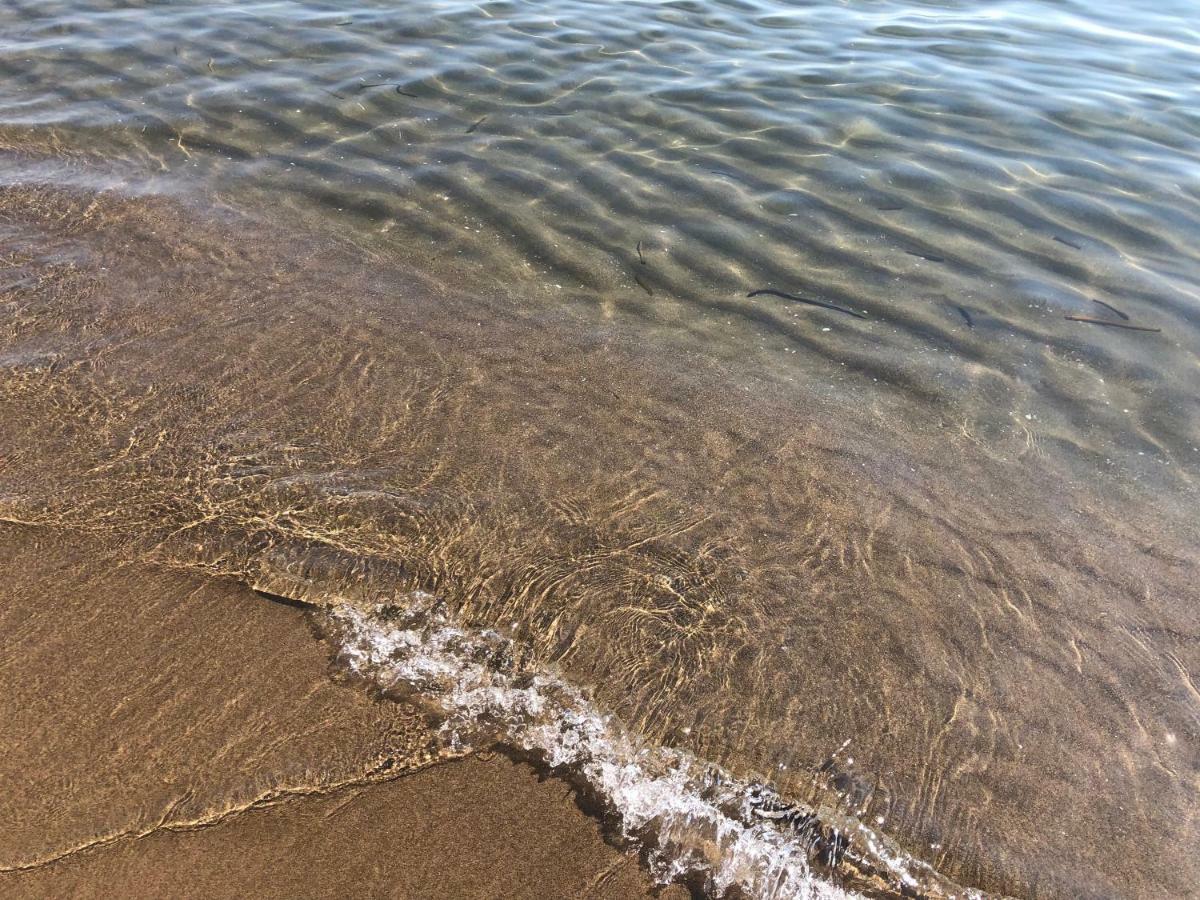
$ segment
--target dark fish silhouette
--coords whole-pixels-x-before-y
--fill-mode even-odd
[[[758,289],[749,292],[746,296],[750,298],[762,295],[769,295],[792,301],[815,306],[848,314],[863,319],[869,318],[866,314],[838,305],[827,302],[789,294],[772,289]]]
[[[907,254],[933,262],[942,263],[945,261],[942,257],[911,250],[904,250]]]
[[[1161,332],[1161,328],[1146,327],[1115,321],[1083,316],[1066,315],[1064,318],[1068,320],[1130,330],[1146,332]]]
[[[358,86],[357,90],[361,91],[374,88],[383,87],[394,87],[396,93],[400,95],[416,99],[417,95],[404,91],[398,83],[390,82],[384,82],[382,83],[365,83]]]

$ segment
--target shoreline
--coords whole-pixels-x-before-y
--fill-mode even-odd
[[[487,898],[497,897],[652,898],[687,900],[682,886],[654,886],[635,855],[605,844],[596,822],[577,810],[554,782],[540,782],[530,767],[511,764],[501,755],[486,762],[476,757],[446,762],[367,787],[248,811],[202,831],[161,829],[130,843],[94,851],[44,869],[15,876],[0,876],[0,884],[10,897],[74,896],[268,897],[333,896],[353,885],[357,896]]]
[[[0,667],[0,714],[10,726],[0,766],[9,789],[0,808],[0,889],[8,896],[287,896],[333,894],[349,883],[363,886],[363,896],[536,897],[686,897],[681,888],[658,890],[633,853],[606,844],[599,824],[577,808],[567,787],[503,756],[432,760],[397,774],[387,765],[398,734],[419,735],[420,715],[330,679],[328,650],[311,632],[306,612],[266,601],[241,585],[124,562],[93,540],[3,524],[0,547],[22,574],[17,591],[9,578],[0,622],[13,639]]]
[[[1079,774],[1052,754],[1058,721],[1053,704],[1067,702],[1117,728],[1123,714],[1075,665],[1079,639],[1092,659],[1129,665],[1138,678],[1171,679],[1126,654],[1121,627],[1088,617],[1101,598],[1131,624],[1154,602],[1170,622],[1170,586],[1183,583],[1188,529],[1139,542],[1138,520],[1105,520],[1064,486],[1037,498],[1055,479],[1030,465],[996,508],[970,509],[971,491],[937,493],[962,470],[976,495],[1006,487],[1001,477],[974,483],[980,461],[935,459],[924,484],[905,467],[924,435],[909,434],[885,456],[824,406],[813,415],[781,390],[732,403],[716,385],[677,375],[593,334],[579,336],[550,314],[489,318],[489,332],[474,332],[476,306],[440,295],[436,311],[378,275],[339,284],[320,256],[296,273],[279,274],[299,246],[261,270],[280,234],[258,251],[170,219],[170,206],[98,199],[97,222],[83,200],[67,206],[63,224],[39,222],[28,242],[49,287],[5,358],[10,421],[30,423],[5,447],[0,513],[10,519],[79,527],[126,540],[121,559],[227,575],[294,600],[319,600],[344,590],[361,603],[405,587],[444,586],[461,615],[479,628],[532,615],[513,629],[530,657],[560,660],[579,684],[594,684],[608,705],[647,674],[643,657],[669,646],[678,670],[698,679],[664,695],[628,693],[626,715],[653,740],[694,747],[703,758],[732,761],[743,771],[777,766],[789,790],[827,797],[895,825],[910,847],[961,839],[944,857],[959,880],[1005,890],[1008,863],[1069,869],[1055,851],[1079,853],[1102,885],[1119,865],[1070,840],[1044,846],[1039,817],[1067,797],[1087,810],[1083,822],[1104,823],[1110,797],[1077,798],[1070,787]],[[999,773],[961,788],[927,780],[926,752],[967,759],[981,732],[1000,743]],[[1019,514],[1026,502],[1052,507],[1056,496],[1069,506],[1050,519],[1062,533],[1026,534]],[[823,761],[849,733],[855,734],[859,770],[825,769]],[[990,700],[969,693],[954,665],[979,668]],[[762,701],[760,730],[729,714],[730,704]],[[1048,690],[1045,707],[1010,701],[1015,684]],[[1004,786],[1000,820],[988,821],[977,803]],[[386,756],[345,759],[349,775],[373,772]],[[996,727],[991,711],[1002,704],[1028,736]],[[1016,648],[1003,669],[993,670],[991,641]],[[37,211],[50,221],[62,198],[47,190]],[[558,617],[543,621],[530,597],[552,600]],[[1103,759],[1086,744],[1071,765],[1092,765]],[[644,453],[636,440],[664,433],[672,439]],[[1043,771],[1030,766],[1022,741],[1037,743]],[[1036,809],[1018,799],[1023,789],[1043,791]],[[768,716],[781,697],[792,720]],[[405,738],[416,742],[424,726],[414,717]],[[272,647],[274,637],[263,629],[256,646]],[[214,340],[237,351],[213,357]],[[1101,534],[1080,534],[1099,517]],[[151,604],[167,622],[173,607]],[[341,777],[312,763],[323,779]]]

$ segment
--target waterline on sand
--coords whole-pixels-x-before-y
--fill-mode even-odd
[[[456,625],[434,595],[416,590],[400,604],[383,603],[368,612],[349,604],[334,607],[331,616],[344,663],[389,695],[419,695],[445,717],[440,730],[447,747],[457,751],[498,745],[531,755],[549,769],[565,775],[597,799],[622,838],[641,846],[654,877],[662,883],[681,881],[702,885],[707,896],[722,897],[733,889],[748,897],[836,900],[860,895],[835,884],[813,866],[867,886],[913,895],[980,897],[984,895],[945,884],[932,869],[847,816],[834,823],[814,810],[788,803],[763,782],[739,779],[687,752],[643,742],[576,688],[549,670],[524,670],[513,661],[513,643],[493,629],[473,633]]]

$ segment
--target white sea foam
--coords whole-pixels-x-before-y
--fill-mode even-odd
[[[368,613],[353,606],[336,607],[332,614],[341,637],[345,662],[383,688],[412,690],[436,704],[445,716],[442,732],[448,746],[458,749],[498,742],[539,756],[545,764],[582,780],[607,807],[622,835],[644,847],[654,876],[663,883],[683,878],[702,879],[710,896],[721,897],[732,888],[754,898],[808,898],[826,900],[858,896],[820,877],[811,869],[812,834],[793,827],[783,809],[789,809],[769,787],[733,778],[729,773],[686,752],[644,743],[574,686],[549,671],[522,671],[511,665],[511,642],[494,631],[471,633],[456,626],[433,596],[417,592],[402,606],[388,604]],[[901,854],[861,826],[852,836],[870,854],[873,867],[895,885],[916,886],[928,867]]]

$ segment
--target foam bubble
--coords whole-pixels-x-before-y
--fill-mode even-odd
[[[642,846],[654,876],[662,883],[684,879],[702,882],[710,896],[723,896],[732,889],[747,897],[828,900],[858,896],[813,872],[812,859],[822,849],[836,857],[854,845],[859,871],[874,874],[876,882],[912,889],[933,873],[923,864],[906,856],[861,825],[846,831],[824,827],[812,812],[786,802],[767,785],[737,779],[719,767],[679,750],[645,743],[576,687],[550,671],[520,669],[512,664],[511,642],[495,631],[470,632],[455,625],[436,597],[417,591],[404,605],[382,604],[368,611],[347,604],[331,611],[346,664],[384,689],[414,690],[437,705],[444,716],[441,735],[449,749],[460,750],[500,743],[537,756],[552,769],[565,770],[605,804],[622,836]]]

